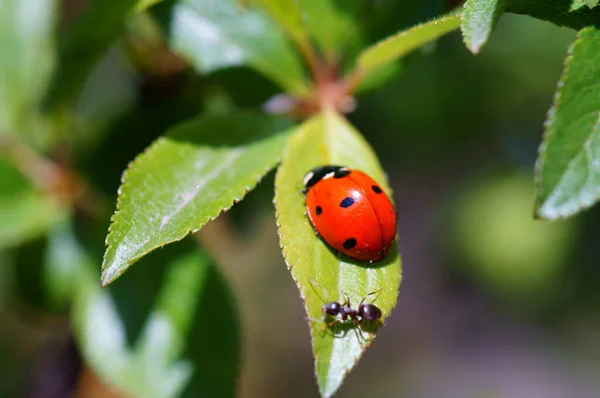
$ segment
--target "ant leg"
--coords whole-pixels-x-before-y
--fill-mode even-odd
[[[359,305],[359,307],[363,304],[366,298],[372,295],[377,294],[377,295],[373,301],[371,302],[375,302],[378,298],[379,296],[382,292],[382,288],[379,289],[364,296]]]
[[[336,319],[326,325],[330,328],[338,324],[343,323],[343,321],[339,319]]]
[[[343,291],[342,290],[342,294],[345,296],[345,300],[343,304],[345,306],[351,307],[350,299],[348,294]]]

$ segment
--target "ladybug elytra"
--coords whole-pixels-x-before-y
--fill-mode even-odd
[[[390,199],[376,182],[370,177],[361,171],[340,166],[329,165],[316,168],[307,173],[304,178],[307,213],[312,224],[317,232],[331,247],[349,257],[364,262],[373,262],[380,261],[386,257],[393,245],[396,235],[396,212]]]

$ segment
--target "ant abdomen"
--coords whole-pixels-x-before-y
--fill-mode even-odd
[[[382,313],[380,309],[376,306],[372,304],[361,304],[358,309],[358,313],[363,320],[371,321],[375,321],[381,319]]]

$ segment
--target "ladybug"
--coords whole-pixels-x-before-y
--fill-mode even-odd
[[[307,213],[311,222],[317,233],[334,249],[351,258],[364,262],[377,262],[385,258],[392,247],[396,236],[396,212],[390,199],[373,179],[361,171],[340,166],[326,165],[314,169],[306,174],[303,181],[305,188]]]

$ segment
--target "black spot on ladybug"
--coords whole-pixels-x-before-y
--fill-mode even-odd
[[[345,208],[347,208],[353,205],[354,203],[354,199],[350,197],[347,197],[343,199],[340,204],[340,207]]]
[[[322,212],[322,208],[319,206],[317,206],[315,210],[317,215],[320,215]]]
[[[344,168],[340,168],[340,169],[335,170],[333,178],[335,179],[339,179],[344,177],[350,174],[352,172],[348,169]]]
[[[371,187],[373,191],[377,194],[381,194],[383,191],[378,186],[374,185],[371,186],[373,187]]]
[[[343,246],[346,250],[349,250],[355,247],[357,243],[357,242],[355,238],[349,238],[344,241]]]

